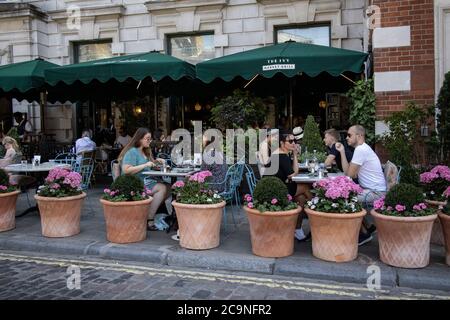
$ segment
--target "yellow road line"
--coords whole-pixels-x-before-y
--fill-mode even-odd
[[[162,269],[143,266],[105,262],[43,257],[19,255],[14,254],[0,253],[0,261],[5,260],[23,262],[30,262],[40,264],[64,267],[72,265],[76,265],[80,267],[123,272],[141,275],[146,275],[170,277],[176,277],[188,279],[211,281],[221,281],[239,284],[249,284],[291,290],[295,290],[326,295],[333,295],[357,298],[402,299],[450,299],[450,296],[438,296],[426,294],[404,293],[408,296],[389,296],[390,291],[386,290],[373,290],[363,287],[358,287],[342,285],[332,285],[317,283],[299,281],[251,277],[252,276],[229,275],[213,272],[203,272],[183,270],[179,270],[167,268]],[[364,298],[361,293],[367,293],[370,295]]]

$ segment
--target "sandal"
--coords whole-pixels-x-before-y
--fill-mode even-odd
[[[147,222],[147,231],[159,231],[159,229],[155,227],[157,226],[154,225],[154,219],[148,219]],[[152,223],[150,226],[149,222],[153,222]]]

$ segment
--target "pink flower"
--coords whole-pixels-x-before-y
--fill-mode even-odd
[[[444,191],[443,196],[447,198],[449,198],[450,196],[450,186],[448,187],[446,187],[448,188]]]
[[[251,195],[247,194],[244,196],[244,198],[246,202],[251,202],[252,200],[252,199]]]
[[[132,190],[130,193],[131,196],[134,196],[135,194],[134,190],[133,192]]]
[[[398,204],[395,206],[396,211],[401,212],[406,210],[406,207],[402,205]]]
[[[145,193],[148,195],[152,195],[153,191],[152,193],[152,190],[145,187]]]
[[[104,193],[108,193],[108,194],[112,191],[110,189],[106,188],[104,189]]]
[[[293,198],[292,197],[290,194],[287,195],[288,201],[292,201]]]
[[[250,208],[254,208],[254,204],[251,202],[250,202],[246,205]]]
[[[390,206],[389,206],[385,209],[388,211],[392,211],[394,209]]]
[[[274,197],[271,201],[271,204],[274,205],[278,203],[278,200],[275,198]]]
[[[373,205],[375,210],[379,210],[383,208],[384,206],[384,202],[385,198],[384,196],[380,198],[379,199],[374,201]]]
[[[0,190],[4,190],[3,191],[7,190],[7,186],[3,185],[0,185]]]
[[[60,184],[56,183],[53,183],[51,186],[52,189],[59,189],[61,187]]]
[[[413,210],[417,211],[421,211],[422,209],[420,205],[414,205],[413,208]]]
[[[182,181],[178,181],[173,184],[173,188],[183,188],[185,185],[186,184]]]
[[[426,209],[427,207],[428,206],[424,203],[419,203],[418,206],[422,209]]]

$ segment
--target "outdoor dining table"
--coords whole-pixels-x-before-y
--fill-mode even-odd
[[[322,179],[327,178],[331,178],[346,175],[342,172],[338,172],[340,173],[328,173],[327,176],[321,177],[320,179],[318,175],[312,175],[308,173],[301,173],[296,175],[292,177],[292,181],[299,183],[308,184],[312,184]]]
[[[48,162],[44,162],[39,165],[27,164],[12,164],[5,167],[5,171],[12,173],[24,173],[27,175],[37,174],[41,174],[45,172],[49,172],[51,170],[55,168],[65,168],[69,169],[72,167],[68,164],[63,164]],[[21,217],[31,212],[35,211],[39,212],[38,205],[30,207],[23,212],[15,217]]]

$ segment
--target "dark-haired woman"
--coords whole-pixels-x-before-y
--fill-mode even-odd
[[[164,163],[164,160],[160,159],[154,159],[150,148],[151,134],[147,128],[138,128],[131,140],[124,148],[120,154],[118,160],[121,166],[121,170],[122,174],[132,175],[136,175],[145,183],[145,176],[143,172],[156,165],[159,163]],[[153,223],[154,216],[160,206],[170,195],[170,190],[169,185],[152,180],[146,183],[146,187],[152,190],[153,201],[151,203],[148,218],[149,222],[148,227],[149,230],[155,230]]]

